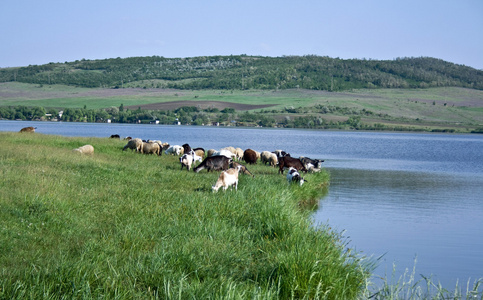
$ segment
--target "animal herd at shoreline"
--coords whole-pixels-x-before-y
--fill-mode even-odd
[[[240,172],[254,177],[247,167],[239,162],[244,161],[250,165],[256,164],[260,160],[263,164],[279,168],[278,173],[283,174],[285,169],[289,169],[286,176],[288,183],[296,183],[302,186],[307,180],[299,174],[302,172],[320,172],[324,160],[316,159],[311,159],[307,157],[294,158],[288,153],[282,150],[268,151],[259,152],[249,148],[244,150],[230,146],[218,150],[210,149],[206,151],[202,148],[193,148],[187,143],[180,145],[171,145],[168,143],[163,143],[159,140],[143,140],[139,138],[126,137],[127,142],[122,151],[129,150],[144,154],[155,154],[161,156],[163,152],[167,155],[178,155],[181,166],[181,171],[184,167],[189,172],[193,166],[193,171],[197,173],[204,169],[208,172],[213,171],[221,171],[217,181],[212,187],[212,191],[217,191],[221,188],[225,190],[232,186],[237,191],[238,181],[238,176]],[[111,138],[120,138],[120,135],[111,135]]]
[[[143,140],[139,138],[126,137],[127,144],[122,149],[122,151],[130,150],[142,154],[154,154],[160,156],[163,154],[179,156],[179,160],[181,165],[181,171],[184,167],[188,171],[192,170],[197,173],[204,169],[208,172],[215,171],[221,171],[216,183],[212,186],[212,190],[216,192],[221,188],[226,191],[229,187],[233,187],[237,190],[239,172],[255,177],[240,161],[244,161],[248,164],[253,165],[259,160],[264,164],[276,168],[278,165],[278,173],[283,175],[285,169],[288,170],[286,177],[289,184],[295,183],[301,186],[308,180],[301,176],[300,172],[320,172],[323,160],[304,157],[294,158],[288,153],[282,150],[266,151],[259,152],[249,148],[244,150],[240,148],[230,147],[225,147],[219,150],[211,149],[206,151],[202,148],[193,148],[187,143],[180,145],[171,145],[168,143],[163,143],[159,140]],[[94,147],[91,145],[84,145],[72,150],[81,154],[90,155],[94,155]],[[21,133],[26,132],[32,133],[35,132],[36,127],[25,127],[20,130]],[[122,139],[118,134],[113,134],[109,138]]]

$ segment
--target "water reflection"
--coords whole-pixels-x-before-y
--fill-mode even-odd
[[[408,268],[412,268],[416,255],[418,259],[416,269],[421,273],[427,276],[435,273],[436,279],[441,281],[445,287],[454,287],[458,278],[462,284],[470,278],[483,277],[483,242],[480,231],[483,227],[483,202],[474,197],[483,193],[482,176],[465,176],[449,174],[396,171],[383,171],[344,169],[331,169],[331,185],[328,195],[321,200],[319,209],[314,217],[317,222],[324,223],[328,222],[332,227],[345,232],[351,246],[374,258],[384,254],[376,273],[380,275],[391,274],[393,262],[398,266],[400,275]]]

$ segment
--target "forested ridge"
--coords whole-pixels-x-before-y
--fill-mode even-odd
[[[57,63],[10,68],[0,68],[0,82],[9,82],[13,81],[37,84],[62,84],[81,87],[96,88],[122,88],[131,87],[154,88],[193,89],[287,89],[299,88],[315,90],[338,91],[363,88],[412,88],[445,87],[451,86],[478,89],[483,90],[483,71],[466,66],[452,63],[439,59],[426,57],[408,58],[399,58],[391,60],[341,59],[313,55],[299,56],[267,57],[238,55],[236,56],[209,56],[185,58],[167,58],[159,56],[104,59],[94,60],[77,60],[73,62]]]

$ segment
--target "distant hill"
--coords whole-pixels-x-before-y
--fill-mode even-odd
[[[425,57],[411,58],[400,58],[393,60],[376,60],[344,59],[315,56],[298,56],[268,57],[240,55],[236,56],[210,56],[186,58],[167,58],[159,56],[103,59],[97,60],[77,60],[73,62],[57,63],[0,69],[0,83],[13,81],[37,84],[62,84],[82,87],[123,88],[128,87],[190,89],[229,89],[233,90],[256,89],[288,89],[299,88],[315,90],[338,91],[365,88],[416,88],[439,87],[462,87],[483,90],[483,71],[434,58]]]

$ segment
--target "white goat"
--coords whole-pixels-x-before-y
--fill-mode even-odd
[[[222,171],[217,181],[213,187],[212,185],[212,191],[217,192],[220,187],[223,187],[224,192],[229,186],[235,186],[235,190],[237,190],[238,180],[238,176],[241,166],[237,166],[236,168],[231,168],[225,171]]]
[[[202,160],[202,158],[200,156],[196,155],[194,151],[192,151],[188,154],[183,154],[180,158],[181,168],[182,170],[185,165],[188,171],[190,170],[192,165],[197,161],[201,162]]]

